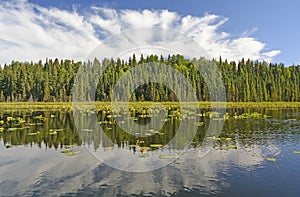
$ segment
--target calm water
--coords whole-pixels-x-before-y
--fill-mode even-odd
[[[229,116],[225,121],[220,137],[211,137],[213,149],[204,157],[199,157],[199,151],[209,124],[213,120],[223,119],[223,114],[217,118],[208,114],[204,115],[199,115],[201,123],[197,126],[196,136],[185,153],[165,167],[146,172],[129,172],[118,170],[109,166],[95,158],[95,154],[100,157],[109,154],[118,154],[125,149],[136,158],[145,161],[156,151],[164,155],[173,156],[171,148],[159,147],[168,143],[174,136],[180,124],[186,124],[174,116],[169,116],[163,121],[163,128],[156,131],[151,129],[154,125],[149,124],[149,130],[136,133],[137,138],[125,132],[115,122],[113,117],[106,113],[101,111],[96,112],[98,124],[111,141],[104,140],[101,133],[87,127],[78,131],[75,126],[72,112],[60,110],[28,110],[4,109],[0,113],[0,196],[85,196],[89,195],[102,196],[225,196],[300,196],[300,109],[227,109]],[[150,118],[135,113],[130,117],[141,125],[147,125]],[[252,114],[256,112],[263,116],[237,116],[245,113]],[[69,156],[61,151],[71,150],[74,155]],[[140,147],[152,147],[144,150]],[[95,112],[88,112],[87,117]]]

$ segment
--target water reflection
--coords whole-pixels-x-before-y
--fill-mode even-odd
[[[141,154],[137,149],[130,149],[129,145],[136,144],[137,139],[120,130],[117,125],[109,123],[112,119],[99,112],[99,121],[105,132],[116,144],[111,144],[103,142],[98,144],[81,139],[74,127],[71,112],[63,111],[37,111],[33,112],[15,111],[4,111],[0,113],[1,120],[3,120],[0,145],[0,196],[28,195],[43,196],[55,196],[59,195],[70,196],[84,195],[113,196],[146,196],[153,195],[158,196],[211,194],[218,195],[240,195],[240,192],[251,194],[251,188],[255,187],[259,191],[268,191],[272,189],[272,195],[274,196],[286,193],[296,194],[298,182],[300,178],[295,172],[299,172],[299,157],[291,152],[295,150],[300,150],[300,128],[298,110],[259,111],[271,117],[267,118],[227,119],[225,123],[220,139],[213,139],[214,149],[204,158],[198,158],[198,149],[202,142],[209,118],[203,117],[204,124],[198,127],[198,131],[194,140],[185,154],[174,162],[163,168],[148,172],[138,173],[127,172],[116,170],[98,161],[81,145],[85,143],[90,145],[94,152],[104,147],[108,151],[113,151],[108,148],[113,146],[115,151],[121,148],[129,148],[133,154]],[[143,137],[139,139],[144,141],[144,146],[150,146],[151,142],[165,144],[174,135],[174,131],[178,126],[176,117],[170,118],[160,132],[165,134],[161,135],[157,133],[147,137]],[[76,144],[72,149],[81,153],[69,157],[59,152],[68,146]],[[241,182],[246,183],[252,182],[245,191],[234,190],[236,184],[240,186]],[[17,120],[7,122],[8,117],[21,117],[26,122],[22,123]],[[278,159],[276,163],[266,161],[266,157],[274,157]],[[246,113],[248,109],[240,109],[239,114]],[[101,138],[100,134],[95,134],[93,140]],[[141,124],[148,120],[144,118],[140,118]],[[89,134],[90,130],[85,130],[84,133]],[[10,129],[8,128],[26,128],[24,129]],[[42,115],[43,119],[35,118]],[[281,185],[281,190],[275,186]],[[235,113],[230,109],[228,113]],[[41,134],[29,135],[37,132]],[[229,178],[235,176],[237,180]],[[270,188],[267,183],[272,183]],[[8,149],[7,145],[12,145]],[[288,187],[288,191],[283,188]]]

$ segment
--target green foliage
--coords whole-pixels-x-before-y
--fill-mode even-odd
[[[133,55],[128,62],[119,59],[115,60],[104,59],[101,63],[97,60],[83,64],[69,60],[57,60],[47,59],[44,64],[41,60],[37,63],[19,62],[13,62],[0,69],[0,101],[13,102],[27,101],[62,102],[70,102],[72,99],[72,90],[78,69],[82,66],[83,71],[88,74],[82,77],[78,82],[80,88],[75,91],[80,91],[81,100],[87,100],[91,98],[91,95],[87,94],[91,87],[95,87],[96,91],[95,99],[99,101],[110,101],[114,86],[121,76],[129,70],[139,64],[155,62],[159,64],[163,64],[168,65],[176,69],[186,77],[193,86],[197,95],[199,101],[208,101],[212,100],[207,84],[204,80],[203,76],[198,72],[194,64],[196,60],[189,60],[180,55],[176,55],[170,56],[166,59],[153,55],[146,57],[137,58]],[[229,102],[300,102],[300,66],[294,65],[287,67],[281,64],[270,63],[247,60],[242,59],[239,63],[223,61],[211,60],[217,65],[221,72],[225,87],[227,100]],[[114,95],[119,99],[123,98],[124,94],[129,95],[132,101],[178,101],[178,99],[172,90],[165,87],[162,84],[150,83],[141,86],[131,93],[127,89],[119,95]],[[89,76],[97,76],[100,72],[102,73],[98,82],[91,81]],[[142,72],[141,77],[146,77],[151,70],[152,69]],[[103,72],[100,65],[107,65],[106,69]],[[179,84],[177,88],[185,87],[178,82],[174,82]],[[168,76],[166,80],[172,80],[172,76]],[[216,76],[212,73],[212,80]],[[211,64],[207,60],[206,64]]]

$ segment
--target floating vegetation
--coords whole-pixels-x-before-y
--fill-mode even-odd
[[[225,113],[223,116],[224,121],[225,120],[228,120],[230,117],[229,113]]]
[[[216,140],[221,141],[231,141],[233,139],[231,138],[219,137],[221,138],[215,138]]]
[[[43,125],[43,123],[25,123],[25,126],[39,126]]]
[[[109,119],[118,117],[118,115],[114,115],[111,114],[107,115],[107,119],[108,117]]]
[[[244,113],[239,115],[235,114],[233,117],[236,119],[240,119],[253,118],[263,118],[268,116],[264,116],[263,114],[256,112],[252,112],[254,113]]]
[[[38,116],[34,116],[33,119],[42,120],[44,120],[46,118],[41,115]]]
[[[57,131],[52,131],[54,132],[49,132],[49,135],[57,135]]]
[[[70,149],[71,147],[78,146],[78,144],[68,144],[70,145],[65,145],[63,146],[67,149]]]
[[[239,148],[235,145],[229,145],[227,146],[222,146],[221,145],[220,150],[226,150],[233,149],[237,149]]]
[[[150,144],[150,147],[153,148],[159,148],[163,146],[162,144]]]
[[[159,158],[162,159],[173,159],[176,157],[172,155],[159,155]]]
[[[112,125],[116,123],[112,121],[101,121],[97,123],[100,124],[108,124]]]
[[[204,122],[203,122],[194,123],[198,126],[203,126],[204,124]]]
[[[33,136],[40,135],[42,133],[40,131],[36,132],[29,133],[26,135]]]
[[[294,150],[293,153],[296,154],[300,154],[300,151]]]
[[[157,158],[160,154],[164,154],[161,150],[173,136],[176,129],[180,124],[181,117],[187,119],[193,115],[202,117],[193,125],[188,125],[191,127],[198,127],[201,134],[196,136],[192,146],[196,147],[200,144],[204,137],[213,140],[213,145],[222,150],[239,149],[235,144],[235,138],[239,136],[243,144],[244,139],[250,138],[254,140],[262,140],[257,138],[259,131],[252,129],[256,126],[265,126],[269,125],[269,121],[255,119],[241,120],[239,119],[254,118],[264,118],[268,117],[263,113],[272,114],[272,111],[257,108],[243,109],[227,109],[228,113],[206,112],[212,109],[207,109],[202,107],[193,114],[193,110],[185,108],[181,111],[175,103],[163,103],[161,106],[167,110],[163,121],[169,120],[158,130],[153,123],[146,125],[145,129],[137,131],[135,135],[128,134],[116,125],[114,111],[109,109],[105,103],[101,103],[97,112],[97,120],[101,127],[106,133],[107,137],[111,139],[115,144],[115,151],[120,148],[129,149],[137,155],[148,153],[152,156],[150,151],[158,150]],[[1,114],[0,127],[0,135],[4,143],[10,143],[14,145],[24,144],[27,146],[38,146],[46,142],[49,148],[75,149],[73,143],[86,144],[81,141],[87,139],[82,136],[101,142],[102,135],[98,135],[101,131],[90,125],[90,122],[83,119],[81,123],[83,130],[77,130],[74,125],[71,112],[62,112],[60,108],[55,109],[49,108],[46,110],[42,108],[29,109],[25,108],[23,111],[16,109],[6,111]],[[149,114],[142,114],[144,110],[151,106],[152,102],[148,103],[132,103],[133,107],[126,111],[120,110],[118,114],[128,114],[130,120],[134,119],[141,125],[148,123],[149,119],[141,119]],[[225,131],[220,137],[216,132],[207,137],[202,135],[203,130],[207,130],[207,123],[216,119],[218,120],[229,119],[226,123]],[[298,127],[295,127],[290,130],[285,130],[278,134],[287,133],[284,137],[291,133],[298,133]],[[299,117],[291,116],[286,122],[299,123]],[[95,148],[103,148],[107,143],[98,144],[91,142],[91,146],[95,146]],[[246,124],[247,128],[249,123],[249,132],[244,132],[243,127],[241,133],[235,133]],[[300,150],[296,150],[292,153],[293,149],[290,149],[291,154],[300,154]],[[165,153],[167,157],[175,158],[173,156],[168,156],[172,153]],[[161,109],[154,111],[158,114],[161,114]],[[135,144],[137,139],[144,140]],[[113,147],[106,147],[105,150],[113,149]],[[261,134],[264,136],[270,134],[266,132]],[[120,120],[126,121],[124,115]],[[274,112],[274,120],[278,115]],[[285,123],[281,118],[279,123]],[[106,114],[101,114],[103,109]],[[278,126],[290,126],[282,124]],[[151,117],[154,115],[151,110]],[[175,117],[180,119],[176,121]],[[183,105],[189,105],[188,103]],[[85,131],[85,133],[79,131]]]
[[[13,117],[9,117],[11,116],[7,117],[7,122],[15,121],[16,119]]]
[[[277,159],[272,157],[267,157],[266,160],[269,161],[275,162]]]
[[[67,144],[82,144],[82,141],[77,132],[72,126],[66,126],[70,124],[70,120],[64,118],[70,114],[68,114],[61,111],[61,109],[53,109],[49,110],[41,109],[34,111],[31,109],[14,109],[12,110],[2,111],[0,115],[3,125],[0,124],[0,140],[7,144],[9,149],[11,145],[15,146],[20,145],[33,146],[37,146],[41,148],[41,144],[47,143],[47,148],[58,148]],[[56,120],[50,119],[51,114],[55,114],[55,115],[60,118]],[[41,121],[35,116],[42,117],[46,117],[45,121]],[[4,144],[4,148],[6,147]]]
[[[140,147],[140,152],[142,152],[142,153],[147,151],[150,150],[150,147]]]
[[[208,139],[220,141],[231,141],[232,139],[233,138],[226,137],[222,137],[210,136],[205,137]]]
[[[15,119],[19,122],[18,123],[22,124],[26,122],[23,118],[18,117]]]
[[[11,131],[15,131],[23,129],[24,128],[19,128],[15,127],[13,128],[9,128],[6,130]]]
[[[142,141],[138,140],[137,139],[136,145],[140,144],[144,144],[145,142],[141,140]]]
[[[148,115],[141,114],[143,115],[139,115],[139,117],[144,118],[149,118],[151,116],[147,114]]]
[[[29,126],[35,126],[37,124],[35,123],[27,123],[24,125]]]
[[[64,130],[62,129],[50,129],[49,132],[51,133],[56,132],[60,132]]]
[[[218,112],[208,112],[204,115],[210,118],[219,118],[220,117],[220,113]]]
[[[75,151],[71,149],[66,149],[60,152],[64,154],[67,156],[74,156],[80,153],[79,151]]]

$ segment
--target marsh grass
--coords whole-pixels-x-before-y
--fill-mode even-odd
[[[0,109],[52,109],[50,110],[59,109],[65,109],[72,110],[72,102],[0,102]],[[219,103],[214,103],[217,107],[238,108],[295,108],[300,108],[300,102],[233,102]],[[137,108],[144,107],[150,107],[154,104],[158,104],[167,108],[179,108],[179,102],[129,102],[129,106]],[[105,107],[109,109],[111,108],[111,102],[102,102],[96,101],[98,102],[91,103],[98,109],[102,109]],[[199,102],[199,108],[210,108],[213,103],[211,102]],[[195,103],[184,102],[182,106],[194,106]],[[116,105],[124,106],[128,104],[120,102]]]

